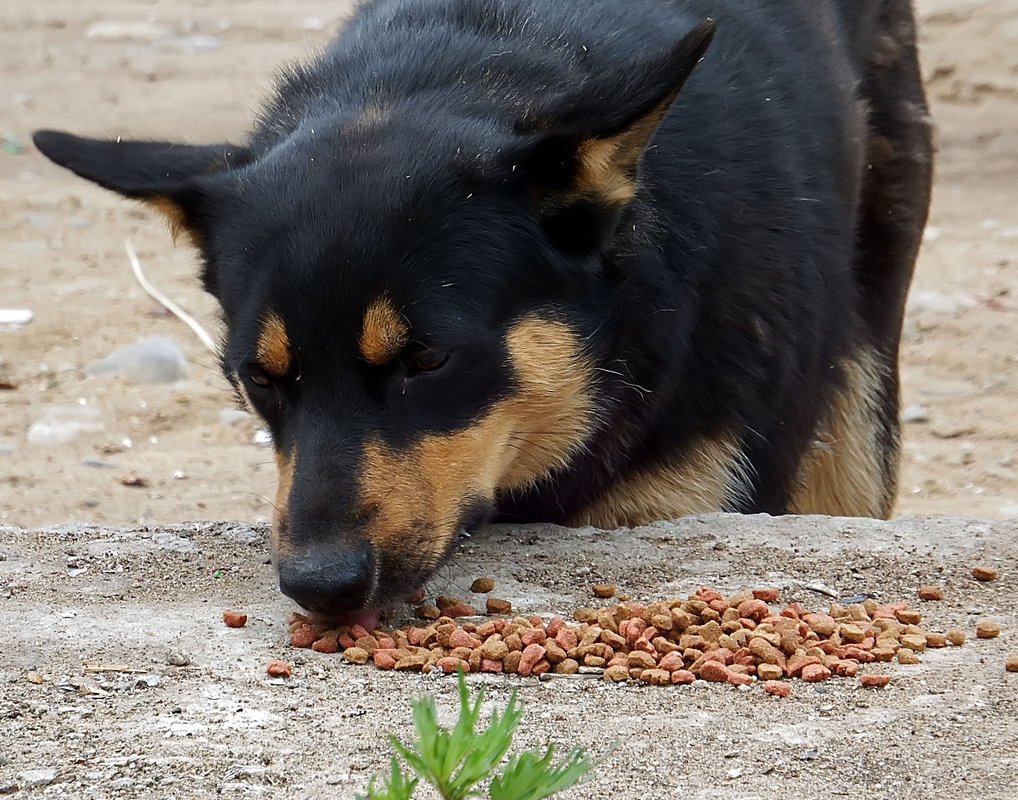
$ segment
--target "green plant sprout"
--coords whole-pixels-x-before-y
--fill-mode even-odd
[[[559,764],[553,764],[554,747],[549,745],[545,751],[529,750],[512,756],[497,774],[493,774],[508,751],[522,716],[522,708],[514,691],[505,709],[494,713],[487,727],[478,733],[476,727],[483,698],[483,689],[472,703],[461,671],[458,678],[459,700],[459,716],[451,731],[438,725],[435,701],[431,696],[415,699],[411,715],[417,738],[408,747],[390,734],[389,741],[411,771],[408,775],[396,755],[391,757],[389,774],[383,777],[378,773],[371,778],[366,795],[359,795],[359,800],[408,800],[421,779],[435,787],[443,800],[462,800],[487,797],[491,800],[541,800],[566,789],[585,779],[594,766],[582,748],[573,749]],[[486,795],[477,785],[491,777]]]

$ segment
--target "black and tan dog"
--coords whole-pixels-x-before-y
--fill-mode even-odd
[[[39,131],[35,143],[50,159],[109,189],[155,206],[192,239],[204,258],[204,284],[220,300],[227,323],[224,370],[271,427],[281,472],[273,537],[282,590],[311,610],[363,620],[424,583],[462,529],[492,517],[617,527],[711,510],[887,516],[893,507],[899,459],[898,349],[903,307],[927,211],[931,165],[930,127],[918,70],[911,3],[898,0],[375,0],[364,5],[322,56],[285,74],[245,145],[186,146],[162,142],[102,141]]]

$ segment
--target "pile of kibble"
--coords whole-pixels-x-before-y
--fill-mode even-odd
[[[620,602],[606,607],[576,609],[570,622],[560,617],[512,616],[509,602],[487,597],[488,617],[483,617],[462,598],[444,597],[416,606],[421,625],[369,631],[357,625],[327,628],[298,613],[290,617],[291,646],[341,654],[346,663],[361,665],[371,662],[382,670],[507,673],[523,676],[597,674],[608,682],[639,681],[653,685],[691,684],[696,678],[744,686],[761,680],[767,693],[783,696],[789,694],[788,678],[818,683],[833,676],[858,677],[863,686],[886,686],[891,676],[860,672],[861,665],[895,661],[904,665],[920,663],[921,654],[929,648],[963,645],[967,636],[960,628],[937,633],[922,627],[922,615],[903,602],[880,604],[871,599],[846,605],[834,603],[824,612],[812,612],[796,601],[775,609],[780,590],[768,588],[736,593],[729,597],[705,586],[688,597],[648,603]],[[1000,633],[999,627],[988,621],[977,626],[977,636],[990,639]],[[486,593],[495,589],[492,579],[477,579],[471,590]],[[597,585],[592,593],[603,600],[615,596],[612,585]],[[924,600],[941,599],[937,587],[924,587],[919,596]]]

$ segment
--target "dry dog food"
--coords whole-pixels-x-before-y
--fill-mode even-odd
[[[987,582],[996,580],[998,576],[998,571],[993,568],[982,566],[977,566],[972,569],[972,575],[976,580]]]
[[[482,577],[474,580],[470,587],[470,592],[481,594],[487,594],[494,590],[496,584],[495,580],[489,577]]]
[[[890,676],[861,674],[874,662],[919,663],[925,650],[964,643],[964,633],[955,629],[943,634],[921,628],[922,615],[903,603],[880,604],[872,600],[848,605],[832,604],[825,612],[809,611],[800,602],[772,608],[780,593],[775,589],[761,589],[725,596],[704,586],[688,597],[648,603],[618,602],[598,608],[588,607],[574,610],[571,622],[561,617],[511,616],[462,619],[455,614],[467,604],[457,598],[444,596],[418,607],[421,625],[369,631],[357,625],[324,629],[299,613],[290,618],[291,645],[340,654],[346,662],[359,665],[370,662],[382,670],[507,673],[528,676],[587,673],[615,682],[639,681],[656,686],[688,684],[698,679],[738,686],[763,681],[769,693],[787,697],[787,678],[819,683],[835,677],[859,677],[863,687],[887,686]],[[509,603],[488,597],[487,608],[511,610]]]
[[[292,671],[291,665],[286,662],[275,660],[268,663],[266,671],[269,676],[276,677],[282,677],[287,678],[291,677]]]
[[[1018,672],[1018,655],[1008,657],[1005,661],[1005,667],[1006,671],[1011,672]]]
[[[245,626],[248,618],[244,613],[232,610],[224,610],[222,616],[225,625],[232,628],[239,628]]]
[[[919,598],[924,601],[938,601],[943,599],[944,595],[943,589],[941,587],[933,585],[919,587],[918,592]]]
[[[1000,626],[995,622],[987,620],[983,620],[978,623],[976,627],[976,637],[982,639],[990,639],[995,638],[1000,635],[1001,630]]]
[[[616,590],[615,584],[595,584],[592,588],[593,593],[596,598],[606,599],[614,597]]]

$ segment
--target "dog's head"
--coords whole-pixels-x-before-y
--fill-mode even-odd
[[[269,147],[190,146],[151,142],[89,140],[57,132],[37,132],[34,142],[49,158],[88,179],[159,209],[196,244],[204,259],[203,283],[220,300],[228,330],[223,355],[224,372],[271,428],[280,472],[272,539],[282,590],[313,612],[360,620],[423,586],[462,529],[488,517],[501,496],[545,479],[583,447],[598,416],[596,356],[589,348],[620,275],[606,274],[601,261],[637,185],[638,162],[659,122],[709,43],[714,27],[705,22],[668,53],[592,84],[535,102],[515,125],[407,103],[379,109],[311,115]]]

